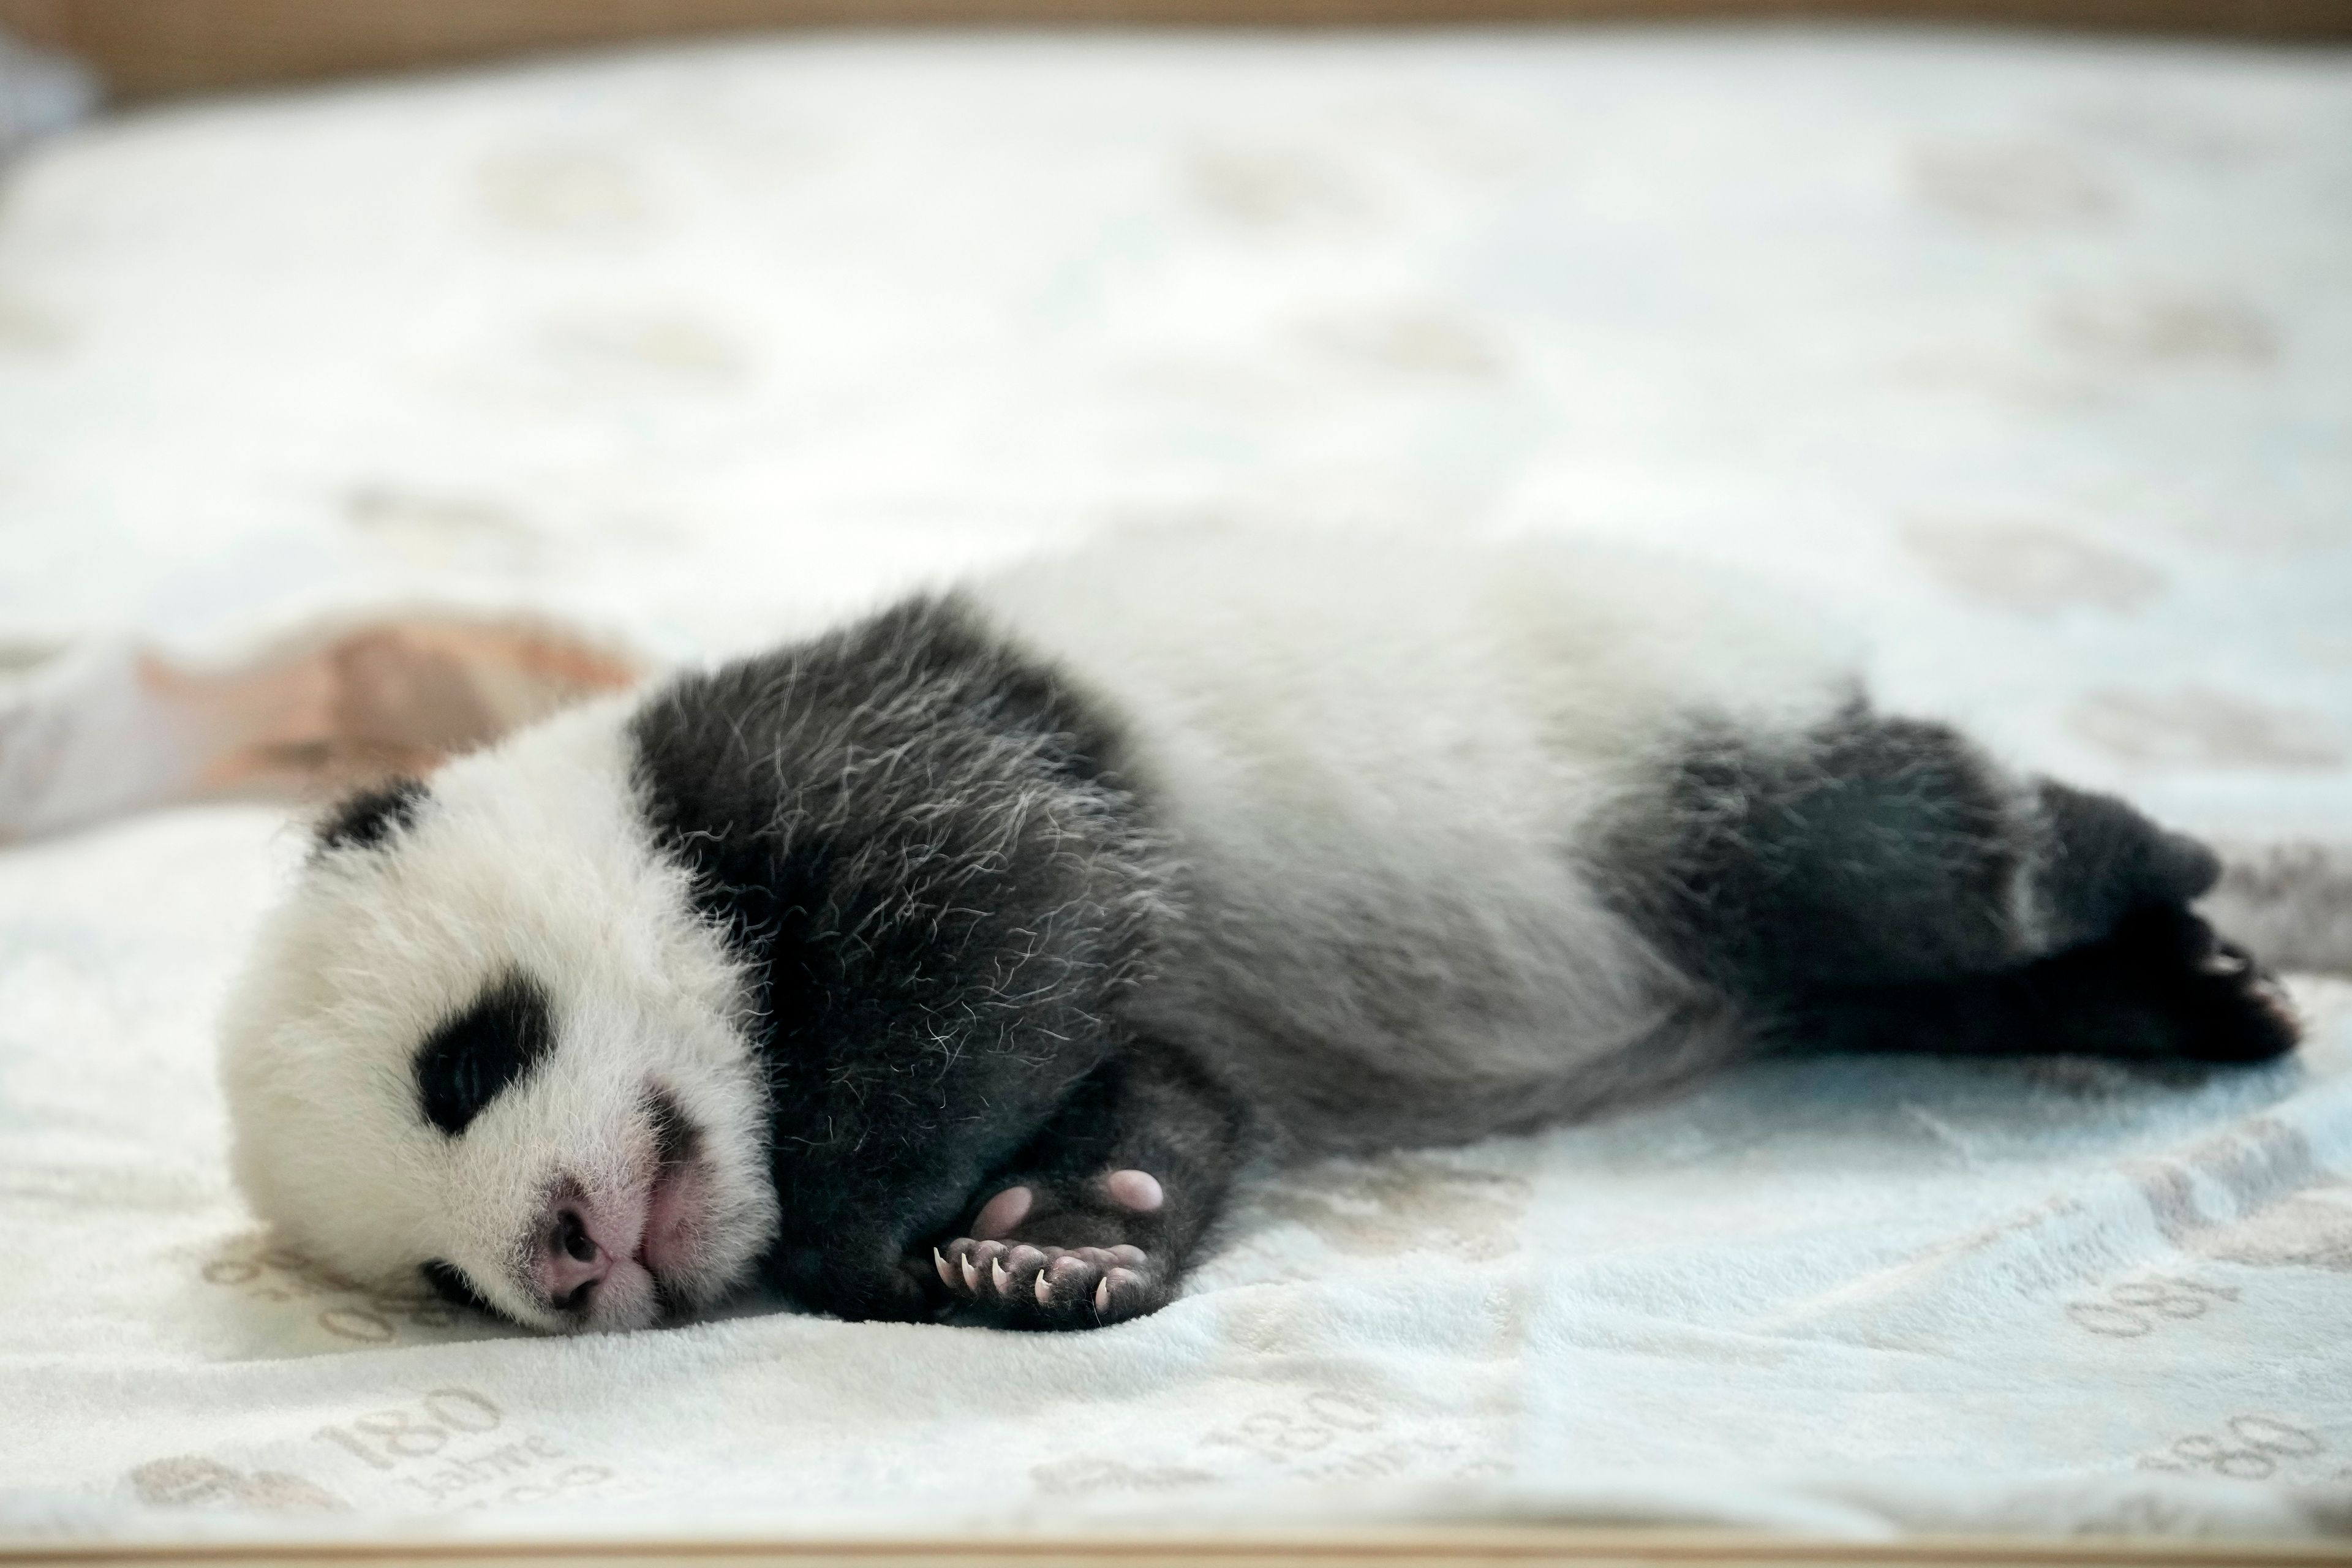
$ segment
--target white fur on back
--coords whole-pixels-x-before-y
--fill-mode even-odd
[[[1684,998],[1674,977],[1581,876],[1574,851],[1648,759],[1700,715],[1757,732],[1807,725],[1856,692],[1850,665],[1804,625],[1751,610],[1731,584],[1627,554],[1548,542],[1460,551],[1358,539],[1139,535],[1010,570],[974,593],[1014,634],[1093,686],[1130,730],[1140,773],[1181,860],[1189,912],[1140,1007],[1152,1026],[1313,1040],[1327,1075],[1352,1061],[1401,1080],[1465,1084],[1473,1118],[1528,1084],[1556,1094],[1611,1085],[1565,1069],[1625,1050]],[[1266,1083],[1266,1093],[1313,1100],[1320,1085]],[[1651,1053],[1654,1069],[1678,1070],[1671,1053]],[[1270,1072],[1276,1051],[1243,1049]]]
[[[973,595],[1026,643],[1059,660],[1109,699],[1183,795],[1223,777],[1248,784],[1249,796],[1229,803],[1250,813],[1417,815],[1429,808],[1566,830],[1694,713],[1715,714],[1755,731],[1807,724],[1858,691],[1850,652],[1791,613],[1759,605],[1751,589],[1680,563],[1549,540],[1446,550],[1407,541],[1299,535],[1144,533],[1020,565],[976,584]]]

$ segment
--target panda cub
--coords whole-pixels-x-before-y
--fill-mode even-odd
[[[625,1330],[679,1321],[755,1285],[848,1319],[963,1318],[1018,1328],[1094,1327],[1164,1306],[1244,1166],[1528,1130],[1664,1090],[1746,1055],[1786,1047],[2261,1060],[2292,1048],[2296,1027],[2275,984],[2189,909],[2220,872],[2215,856],[2111,798],[2006,772],[1950,727],[1874,711],[1842,651],[1731,585],[1657,563],[1559,542],[1450,552],[1356,541],[1172,536],[1123,539],[906,602],[814,639],[572,710],[333,811],[227,1010],[223,1062],[240,1185],[288,1241],[352,1279],[415,1282],[541,1331]]]

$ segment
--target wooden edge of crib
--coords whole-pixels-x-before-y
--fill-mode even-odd
[[[1074,1568],[1080,1563],[1146,1568],[1536,1568],[1548,1564],[1621,1568],[2286,1568],[2352,1563],[2352,1542],[2119,1538],[1928,1537],[1865,1542],[1738,1531],[1485,1526],[1336,1531],[1253,1531],[1214,1534],[987,1535],[963,1540],[873,1537],[434,1542],[356,1541],[0,1545],[0,1568],[255,1564],[258,1568],[341,1568],[412,1563],[437,1568],[635,1568],[678,1563],[696,1568]]]
[[[440,67],[523,53],[752,29],[923,26],[1232,26],[1292,28],[1563,23],[1816,19],[2012,26],[2308,41],[2352,39],[2352,6],[2340,0],[0,0],[0,26],[86,58],[121,101],[381,71]]]

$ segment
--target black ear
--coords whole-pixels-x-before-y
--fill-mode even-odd
[[[363,790],[344,799],[321,820],[316,831],[317,848],[322,853],[346,848],[376,847],[413,823],[429,791],[421,780],[403,777]]]

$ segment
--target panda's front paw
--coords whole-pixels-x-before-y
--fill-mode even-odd
[[[1101,1326],[1149,1313],[1170,1299],[1163,1271],[1143,1249],[1129,1244],[1070,1248],[959,1237],[933,1250],[934,1269],[950,1293],[1007,1328],[1063,1329]]]
[[[1176,1271],[1152,1246],[1165,1196],[1158,1179],[1138,1169],[1110,1172],[1066,1197],[1040,1181],[1007,1184],[979,1207],[962,1234],[932,1249],[931,1266],[951,1298],[1000,1326],[1036,1330],[1097,1327],[1149,1313],[1173,1299]]]

